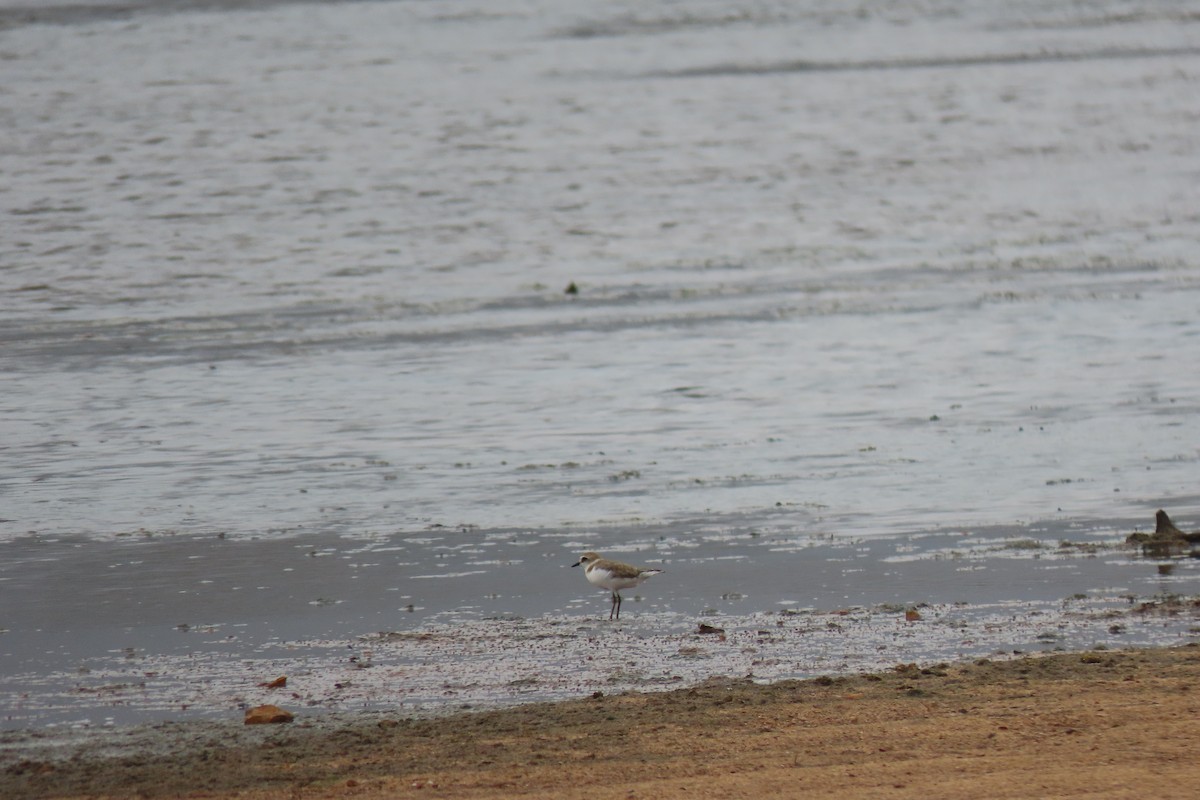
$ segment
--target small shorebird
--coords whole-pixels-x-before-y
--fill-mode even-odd
[[[1186,533],[1175,526],[1169,516],[1165,511],[1160,509],[1156,513],[1156,530],[1154,536],[1156,538],[1175,539],[1183,539],[1190,543],[1200,543],[1200,531],[1192,533]]]
[[[1156,513],[1156,530],[1152,535],[1137,531],[1126,537],[1126,544],[1140,545],[1145,556],[1168,556],[1178,554],[1189,546],[1200,545],[1200,531],[1189,533],[1183,531],[1176,526],[1165,511],[1160,509]]]
[[[584,566],[585,576],[591,584],[610,590],[612,594],[612,605],[610,609],[610,620],[619,619],[620,608],[622,600],[618,590],[636,587],[650,577],[664,571],[653,567],[644,569],[620,562],[603,558],[597,553],[589,551],[583,554],[572,567]]]

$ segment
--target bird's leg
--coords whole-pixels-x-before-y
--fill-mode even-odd
[[[615,590],[613,593],[613,604],[610,610],[610,620],[614,620],[614,612],[616,619],[619,619],[620,610],[622,599],[620,595]]]

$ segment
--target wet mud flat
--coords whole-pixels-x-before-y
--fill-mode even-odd
[[[351,712],[375,712],[422,718],[623,691],[664,691],[700,684],[718,674],[750,678],[761,683],[878,671],[897,663],[936,663],[1099,648],[1170,647],[1200,640],[1200,617],[1189,599],[1200,595],[1200,562],[1189,550],[1153,558],[1123,540],[1130,523],[1065,524],[1058,523],[884,537],[820,538],[788,531],[692,530],[684,547],[665,528],[647,527],[614,555],[667,570],[628,596],[620,621],[607,621],[608,599],[569,568],[567,553],[590,547],[586,533],[570,532],[566,541],[529,531],[422,532],[369,539],[246,540],[163,536],[100,544],[44,537],[9,543],[3,575],[11,592],[0,642],[0,729],[85,734],[145,723],[239,720],[245,709],[270,702],[304,717]],[[443,557],[420,557],[436,546]]]
[[[825,797],[1127,797],[1134,787],[1151,797],[1187,797],[1195,789],[1192,745],[1200,731],[1200,702],[1193,691],[1200,676],[1200,646],[1172,648],[1094,650],[1006,660],[980,659],[953,664],[898,664],[880,672],[760,685],[748,679],[717,677],[696,686],[660,693],[596,693],[580,699],[416,721],[391,714],[349,714],[303,719],[289,725],[245,726],[235,722],[159,723],[81,739],[59,734],[3,734],[0,793],[11,798],[94,796],[379,797],[407,796],[470,797],[786,796]]]

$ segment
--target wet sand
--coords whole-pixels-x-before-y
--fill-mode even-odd
[[[163,724],[113,733],[111,741],[71,746],[44,744],[40,755],[28,749],[19,761],[7,757],[0,775],[0,794],[10,798],[99,796],[296,797],[723,797],[1118,798],[1137,794],[1162,798],[1194,796],[1194,744],[1200,730],[1195,684],[1200,675],[1200,646],[1179,648],[1061,653],[1050,656],[932,666],[899,665],[883,673],[761,685],[739,679],[717,678],[695,687],[665,693],[604,696],[418,721],[383,715],[343,716],[254,728],[230,723]],[[9,753],[16,733],[3,740]]]
[[[695,685],[717,675],[753,676],[759,682],[853,675],[905,663],[959,662],[1002,654],[1175,646],[1200,640],[1200,614],[1181,599],[1200,596],[1200,560],[1186,550],[1153,559],[1123,540],[1127,523],[1094,521],[1081,526],[1048,524],[902,537],[813,540],[789,535],[740,536],[692,534],[686,551],[652,560],[667,573],[628,597],[619,623],[608,622],[609,597],[584,580],[560,554],[540,550],[533,532],[486,531],[448,535],[442,542],[464,550],[436,561],[436,571],[454,578],[406,578],[414,546],[404,534],[362,542],[315,534],[296,541],[168,536],[83,545],[77,539],[28,538],[8,543],[0,572],[5,594],[0,639],[0,729],[96,731],[146,723],[229,720],[241,708],[284,700],[307,715],[372,711],[422,717],[628,691],[661,691]],[[676,536],[671,528],[642,529],[644,540]],[[290,678],[285,692],[261,687],[281,674]],[[720,637],[697,632],[700,623],[723,630]]]

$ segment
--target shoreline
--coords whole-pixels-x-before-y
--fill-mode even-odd
[[[713,678],[696,686],[663,692],[604,695],[412,720],[385,713],[341,714],[280,725],[190,722],[147,725],[21,754],[13,745],[18,733],[1,737],[0,793],[9,798],[167,796],[274,798],[312,791],[321,796],[387,797],[418,792],[440,797],[693,797],[697,796],[916,797],[1125,797],[1134,785],[1159,797],[1187,796],[1193,771],[1190,744],[1200,733],[1200,701],[1193,689],[1200,677],[1200,644],[1179,647],[1067,652],[997,661],[986,658],[924,667],[900,664],[884,672],[760,685],[745,679]]]
[[[333,712],[388,711],[437,715],[464,706],[493,707],[630,690],[662,690],[694,685],[714,675],[749,675],[767,681],[870,672],[896,663],[953,661],[1011,653],[1174,645],[1197,639],[1199,611],[1178,601],[1197,595],[1195,559],[1149,560],[1113,533],[1124,526],[1074,523],[806,543],[783,559],[760,559],[761,548],[787,546],[787,540],[715,545],[660,584],[619,626],[606,622],[607,600],[552,554],[498,564],[452,580],[410,581],[412,597],[400,597],[397,569],[353,567],[360,562],[384,563],[399,534],[371,543],[381,556],[365,555],[361,545],[327,536],[300,548],[292,541],[234,541],[182,536],[94,547],[28,542],[10,546],[9,595],[0,663],[1,730],[122,727],[167,720],[226,719],[239,708],[266,703]],[[264,687],[281,675],[289,676],[286,691]],[[55,592],[56,580],[88,591]],[[287,574],[282,583],[262,579],[262,573]],[[521,583],[527,573],[539,576],[536,586]],[[724,633],[706,636],[698,621]],[[91,566],[98,561],[113,565],[98,574]],[[856,603],[845,604],[851,586]]]

